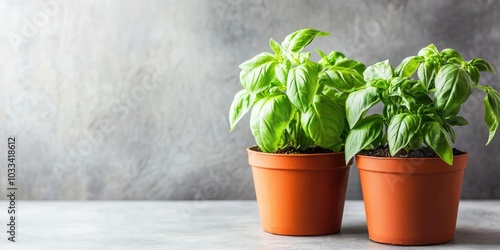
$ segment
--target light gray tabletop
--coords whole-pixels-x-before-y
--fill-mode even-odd
[[[291,237],[274,235],[261,231],[256,201],[196,201],[17,201],[18,224],[17,243],[7,241],[6,227],[7,219],[7,201],[0,201],[0,207],[4,208],[0,218],[3,233],[0,242],[0,249],[205,249],[347,249],[398,248],[369,241],[368,238],[362,201],[347,201],[346,203],[341,233],[315,237]],[[426,247],[418,247],[418,249],[436,248],[443,249],[500,249],[500,201],[461,201],[455,240],[446,244]]]

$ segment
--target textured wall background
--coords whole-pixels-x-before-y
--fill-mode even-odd
[[[4,1],[0,2],[0,137],[1,159],[6,159],[6,136],[15,135],[18,140],[18,182],[22,199],[251,199],[255,197],[250,169],[247,163],[245,148],[253,143],[246,116],[232,134],[228,133],[227,111],[234,95],[241,87],[238,80],[240,63],[262,51],[269,51],[268,42],[270,36],[280,41],[289,33],[299,28],[312,27],[333,33],[330,37],[317,39],[311,47],[341,50],[351,57],[369,64],[388,58],[395,65],[408,55],[416,54],[420,48],[432,42],[440,48],[453,47],[460,51],[465,58],[484,57],[500,70],[500,1],[340,1],[235,1],[231,0],[147,1]],[[463,198],[500,198],[500,135],[485,149],[487,130],[483,121],[482,94],[475,93],[461,114],[473,124],[465,128],[457,128],[458,141],[456,146],[471,153],[463,188]],[[361,198],[357,169],[352,166],[348,198]],[[6,171],[1,170],[0,197],[5,199]],[[499,76],[486,76],[482,79],[498,88]]]

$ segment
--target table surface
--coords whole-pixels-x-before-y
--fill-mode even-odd
[[[340,233],[325,236],[305,237],[292,237],[269,234],[261,230],[256,201],[196,201],[17,201],[17,243],[7,242],[6,226],[8,217],[6,208],[0,219],[3,235],[0,241],[0,249],[204,249],[346,249],[399,248],[394,246],[379,244],[368,240],[363,201],[346,201],[342,228]],[[422,247],[406,247],[406,249],[425,249],[429,248],[450,249],[500,249],[500,201],[461,201],[455,239],[447,244]],[[8,208],[8,203],[3,199],[0,207]]]

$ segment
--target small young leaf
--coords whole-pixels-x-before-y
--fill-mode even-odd
[[[442,67],[439,71],[437,75],[435,80],[435,84],[436,90],[434,94],[434,99],[435,107],[440,111],[446,114],[458,107],[467,100],[472,92],[472,87],[473,83],[469,75],[462,69],[458,66],[453,64],[447,64]]]
[[[451,48],[449,48],[442,50],[440,53],[443,59],[446,61],[453,58],[454,59],[458,59],[458,61],[463,61],[462,57],[456,50]]]
[[[347,119],[350,127],[353,128],[361,117],[368,109],[374,105],[379,102],[379,98],[377,94],[377,88],[373,87],[367,87],[367,88],[352,92],[348,97],[346,101],[346,109]]]
[[[398,151],[407,146],[410,142],[414,134],[419,130],[421,121],[421,116],[414,114],[410,114],[402,113],[392,117],[388,126],[387,130],[388,142],[391,156],[394,156]]]
[[[405,58],[402,62],[395,70],[396,75],[400,76],[401,77],[411,77],[415,72],[418,68],[421,63],[425,61],[423,57],[417,56],[412,56]]]
[[[235,127],[239,120],[249,111],[255,100],[256,95],[250,92],[245,89],[244,89],[240,91],[234,96],[234,99],[230,107],[229,116],[230,127],[230,131],[232,131]]]
[[[496,72],[492,66],[489,62],[483,59],[479,58],[475,58],[468,63],[471,65],[477,67],[478,70],[482,72],[482,71],[486,71],[492,73],[492,74],[496,74]]]
[[[439,52],[435,45],[433,44],[429,44],[428,46],[423,48],[418,52],[418,56],[423,56],[421,57],[429,58],[434,55],[438,54]]]
[[[269,44],[271,48],[275,53],[275,54],[280,56],[281,58],[283,55],[283,49],[282,47],[278,42],[271,38],[269,42],[271,44]]]
[[[274,70],[277,63],[276,58],[272,55],[268,53],[261,53],[253,58],[241,64],[240,67],[242,69],[240,73],[240,81],[243,87],[249,91],[253,93],[258,93],[270,87],[272,81],[275,76],[275,72]]]
[[[327,65],[329,64],[328,57],[324,52],[319,49],[316,49],[316,51],[318,54],[319,56],[320,54],[321,60],[318,62],[321,64],[327,64]]]
[[[360,151],[370,145],[382,135],[383,131],[383,124],[384,126],[383,118],[379,115],[372,115],[362,119],[357,123],[355,127],[351,129],[346,139],[345,148],[345,157],[346,163],[350,161],[350,159]]]
[[[265,97],[256,102],[254,108],[252,109],[250,123],[251,132],[256,140],[257,145],[265,152],[273,152],[278,149],[284,132],[293,117],[294,112],[294,108],[291,104],[286,95],[282,94]]]
[[[440,125],[438,122],[430,122],[423,125],[423,130],[425,143],[433,149],[447,164],[452,165],[453,161],[453,152],[451,146],[450,138],[448,136],[446,132]]]
[[[309,52],[303,52],[299,53],[299,60],[300,64],[302,64],[306,63],[309,59],[311,55],[311,53]]]
[[[302,112],[306,112],[309,108],[312,102],[318,86],[318,66],[314,63],[306,63],[294,68],[290,70],[287,79],[287,89],[286,93],[291,103],[298,109]]]
[[[314,140],[315,144],[321,147],[331,149],[337,144],[341,142],[341,135],[344,129],[345,122],[345,114],[344,107],[336,103],[329,98],[323,95],[316,95],[312,104],[308,110],[301,117],[301,123],[306,133]]]
[[[283,42],[282,47],[288,52],[299,52],[305,47],[312,42],[315,37],[318,36],[327,36],[330,34],[328,33],[317,30],[316,30],[309,28],[305,28],[307,29],[302,29],[294,32],[286,37]]]
[[[388,60],[384,60],[386,61],[379,62],[367,67],[363,74],[364,76],[365,81],[369,82],[370,81],[378,79],[382,79],[387,80],[391,79],[393,76],[393,70],[391,65],[390,65]]]
[[[346,56],[342,53],[338,51],[331,51],[325,58],[325,54],[323,52],[323,55],[319,54],[322,58],[319,63],[323,65],[328,65],[332,66],[336,64],[339,60],[346,58]]]
[[[389,85],[388,81],[386,80],[380,79],[376,79],[378,80],[373,80],[368,83],[371,86],[376,87],[376,88],[385,90],[388,89]]]

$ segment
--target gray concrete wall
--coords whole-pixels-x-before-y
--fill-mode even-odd
[[[343,51],[349,56],[369,64],[388,58],[394,65],[433,41],[439,48],[452,47],[458,49],[466,59],[474,56],[486,58],[500,71],[500,1],[302,1],[235,1],[231,0],[147,1],[1,1],[0,6],[0,157],[5,163],[7,136],[17,136],[18,184],[21,199],[255,199],[251,171],[247,163],[245,147],[254,144],[246,116],[233,133],[229,133],[227,113],[234,94],[241,88],[238,79],[240,63],[262,51],[269,51],[268,42],[270,36],[280,41],[289,33],[300,28],[312,27],[333,33],[330,37],[318,39],[311,46],[327,50],[334,49]],[[463,187],[462,198],[500,198],[500,136],[496,137],[488,147],[484,147],[488,133],[483,121],[482,94],[475,93],[461,113],[472,123],[469,127],[457,129],[458,139],[456,146],[471,153]],[[357,170],[353,166],[349,185],[348,198],[357,199],[361,198]],[[6,169],[0,171],[0,198],[5,199]],[[498,76],[485,76],[484,80],[500,90]]]

